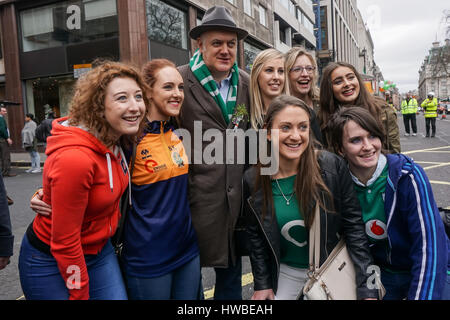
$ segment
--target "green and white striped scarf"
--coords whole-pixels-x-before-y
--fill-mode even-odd
[[[228,94],[228,98],[226,104],[223,100],[216,83],[211,74],[208,68],[204,62],[202,55],[198,49],[191,58],[189,64],[190,68],[194,75],[200,83],[205,89],[213,98],[222,111],[222,115],[228,125],[233,114],[236,103],[238,83],[239,74],[238,69],[236,62],[234,64],[231,70],[232,73],[230,87]]]

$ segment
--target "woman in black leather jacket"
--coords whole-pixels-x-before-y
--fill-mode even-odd
[[[254,300],[274,299],[276,294],[276,299],[295,299],[301,291],[304,284],[307,280],[308,256],[308,230],[313,221],[315,203],[320,204],[320,265],[324,262],[335,246],[341,236],[345,237],[349,253],[355,265],[358,299],[378,298],[378,292],[367,288],[368,273],[367,268],[373,263],[364,229],[360,208],[347,167],[341,158],[329,152],[314,150],[311,137],[309,108],[300,100],[294,97],[283,95],[272,101],[265,119],[264,129],[268,129],[268,141],[278,147],[279,161],[279,171],[273,176],[260,175],[262,165],[258,164],[245,172],[243,183],[243,198],[244,213],[247,219],[250,247],[250,257],[254,279]]]

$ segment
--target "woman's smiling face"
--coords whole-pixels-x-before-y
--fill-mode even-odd
[[[334,97],[342,104],[351,104],[355,102],[358,97],[360,93],[360,85],[358,79],[353,71],[349,67],[340,66],[334,70],[331,74],[331,80]]]
[[[344,127],[342,141],[342,152],[349,164],[351,171],[358,176],[360,176],[362,172],[366,171],[374,172],[377,166],[381,151],[382,144],[380,138],[373,135],[363,128],[353,120],[349,120]]]
[[[307,112],[298,106],[287,106],[274,116],[270,133],[270,137],[273,143],[278,144],[280,164],[292,161],[298,162],[301,156],[308,146],[309,142],[310,127],[309,123],[310,121]],[[273,130],[278,130],[278,141],[273,141]]]
[[[284,65],[284,60],[281,58],[277,59],[271,59],[266,62],[263,66],[258,76],[258,84],[261,91],[261,95],[267,99],[267,100],[271,100],[276,97],[280,95],[283,90],[285,82]]]
[[[301,98],[309,94],[312,88],[314,76],[314,67],[312,63],[306,55],[300,55],[296,60],[293,66],[289,72],[289,78],[292,95]]]

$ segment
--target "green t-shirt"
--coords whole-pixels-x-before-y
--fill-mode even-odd
[[[362,217],[365,224],[365,230],[371,243],[376,243],[380,241],[387,241],[387,232],[386,217],[384,207],[384,199],[388,173],[388,166],[386,163],[381,173],[374,182],[367,186],[363,186],[358,184],[354,184],[357,195],[362,211]]]
[[[278,185],[276,180],[272,180],[272,189],[275,212],[280,232],[280,248],[281,253],[280,262],[296,268],[308,268],[309,263],[308,256],[308,234],[304,224],[304,218],[299,209],[298,199],[296,194],[292,195],[294,188],[294,183],[296,175],[288,178],[278,179]],[[290,201],[288,205],[284,196]]]

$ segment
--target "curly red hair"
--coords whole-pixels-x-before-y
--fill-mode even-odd
[[[149,102],[147,96],[148,87],[140,71],[132,65],[120,62],[108,61],[101,61],[98,65],[78,79],[70,106],[69,115],[69,124],[74,125],[82,125],[94,133],[98,139],[108,146],[114,145],[117,141],[111,131],[111,127],[104,117],[105,108],[104,103],[107,85],[115,78],[130,78],[136,81],[138,85],[143,92],[144,102],[147,107]]]

